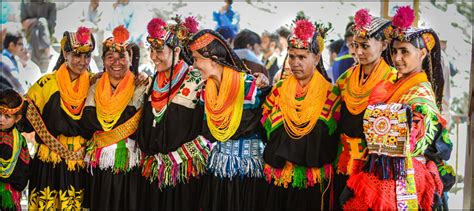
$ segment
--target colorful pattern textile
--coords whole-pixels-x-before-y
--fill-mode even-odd
[[[34,210],[48,210],[52,209],[65,210],[63,209],[70,210],[75,210],[82,209],[84,197],[84,190],[76,190],[73,186],[69,186],[68,190],[54,190],[48,186],[42,190],[36,190],[36,188],[32,190],[30,194],[30,198],[28,208]]]
[[[218,142],[212,151],[208,161],[207,167],[209,172],[210,173],[217,177],[223,177],[232,179],[234,176],[257,177],[263,177],[264,162],[262,158],[263,149],[263,145],[260,138],[256,135],[254,136],[237,140],[229,140],[225,142]]]
[[[263,105],[263,117],[261,120],[261,122],[264,126],[267,132],[267,137],[270,137],[271,133],[276,129],[282,125],[284,120],[283,115],[279,106],[278,102],[281,91],[280,92],[281,86],[283,81],[280,81],[274,85],[274,86]],[[337,125],[336,120],[338,120],[340,115],[340,102],[339,89],[335,86],[327,92],[326,99],[323,109],[319,118],[321,120],[330,128],[330,135],[335,131]]]
[[[21,197],[21,192],[14,189],[13,189],[9,183],[5,183],[0,181],[0,202],[1,200],[0,207],[2,209],[15,209],[18,211],[22,210],[21,209],[20,201]]]
[[[282,186],[287,189],[290,183],[292,187],[296,188],[305,189],[309,187],[312,187],[316,184],[322,184],[323,182],[331,180],[333,174],[333,170],[332,165],[328,164],[325,165],[321,168],[309,168],[291,163],[287,161],[283,169],[278,169],[274,168],[267,164],[266,163],[264,171],[266,178],[267,182],[271,183],[272,179],[274,181],[273,183],[277,186]]]
[[[193,177],[198,177],[202,175],[206,172],[206,163],[213,145],[201,135],[195,139],[183,145],[175,151],[170,152],[166,154],[162,154],[160,153],[153,156],[144,156],[141,161],[142,171],[142,175],[150,181],[150,183],[156,180],[160,189],[168,187],[173,187],[180,183],[186,183]]]
[[[341,143],[339,146],[339,154],[337,162],[337,173],[341,173],[347,175],[351,175],[353,171],[354,167],[354,160],[365,159],[364,154],[366,147],[366,143],[363,139],[350,137],[344,134],[340,134]]]

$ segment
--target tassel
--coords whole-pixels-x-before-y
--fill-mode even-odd
[[[307,179],[305,173],[306,175],[306,168],[301,166],[296,165],[295,169],[294,167],[294,171],[292,187],[297,187],[301,189],[308,187],[306,185]]]
[[[122,171],[126,170],[127,156],[127,150],[125,140],[122,140],[117,143],[117,147],[115,153],[114,165],[114,169],[115,171],[124,170]]]
[[[6,184],[2,182],[0,182],[0,198],[2,199],[1,202],[2,202],[1,204],[2,208],[11,209],[13,209],[15,204],[13,201],[13,198],[11,190],[6,189]]]

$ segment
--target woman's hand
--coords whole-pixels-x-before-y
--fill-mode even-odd
[[[137,76],[135,81],[135,85],[138,87],[139,86],[147,86],[150,82],[151,80],[145,72],[140,72]]]
[[[104,72],[99,72],[97,73],[92,75],[90,79],[90,85],[91,85],[95,84],[97,80],[101,78],[101,77]]]
[[[262,73],[253,73],[253,76],[257,77],[256,78],[256,84],[258,88],[263,88],[269,86],[269,79]]]

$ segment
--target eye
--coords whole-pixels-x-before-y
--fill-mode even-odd
[[[369,45],[363,44],[362,47],[364,49],[366,49],[370,47]]]
[[[404,54],[408,54],[408,51],[406,50],[401,50],[401,53]]]

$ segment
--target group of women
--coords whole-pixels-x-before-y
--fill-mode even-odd
[[[168,22],[155,17],[148,24],[148,41],[156,72],[150,79],[137,72],[139,53],[137,46],[128,42],[129,32],[122,26],[117,27],[110,38],[103,42],[104,73],[91,76],[87,70],[96,41],[89,30],[81,27],[75,32],[65,32],[61,42],[61,55],[53,73],[43,76],[28,92],[24,99],[19,96],[1,99],[1,118],[10,118],[8,125],[2,121],[2,176],[0,184],[1,207],[19,208],[19,193],[29,179],[29,209],[72,209],[89,208],[93,210],[120,209],[207,210],[414,209],[434,209],[446,206],[445,192],[450,188],[453,179],[446,164],[452,148],[440,110],[443,81],[441,69],[439,40],[434,30],[411,27],[414,15],[410,7],[400,7],[392,21],[370,15],[366,9],[359,10],[354,17],[354,46],[358,63],[346,71],[334,85],[330,83],[322,62],[325,38],[330,28],[300,16],[294,21],[293,32],[288,39],[288,55],[289,73],[282,73],[283,78],[270,88],[266,77],[247,68],[221,36],[213,30],[198,30],[198,24],[194,17],[174,17]],[[26,132],[35,131],[39,150],[30,163],[23,151],[24,140],[16,128]],[[12,174],[4,174],[3,170],[11,167],[7,162],[21,158]],[[19,164],[30,164],[29,172]]]

